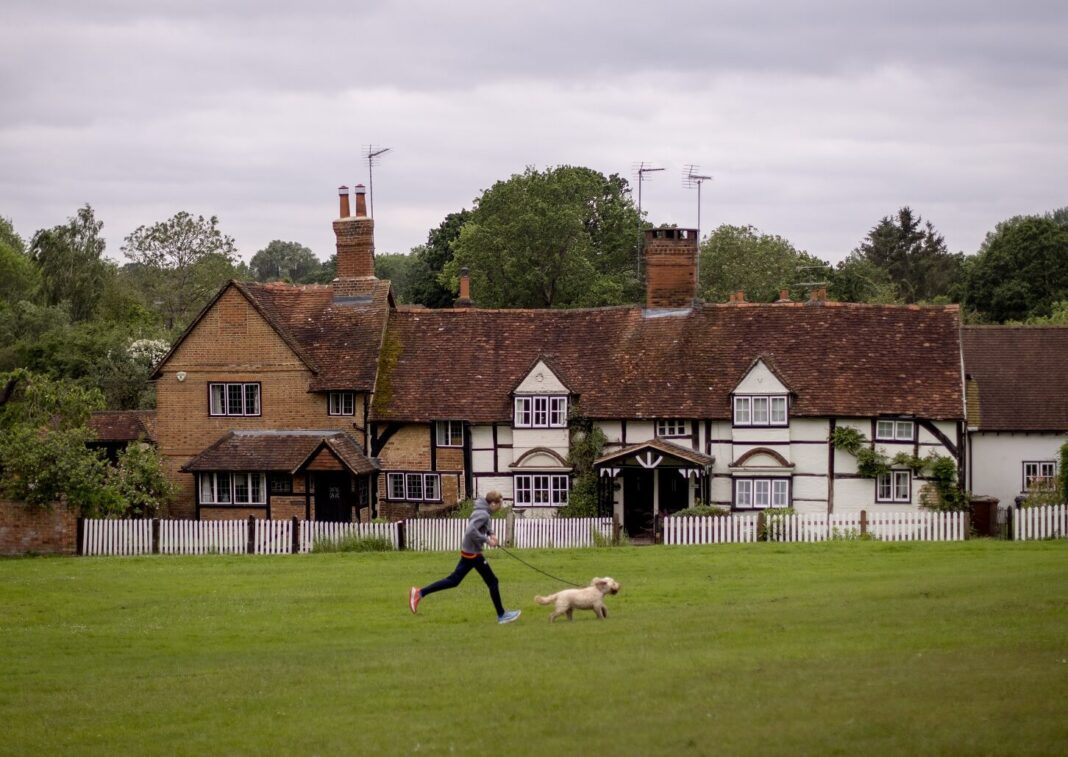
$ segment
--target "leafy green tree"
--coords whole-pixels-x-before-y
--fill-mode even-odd
[[[937,233],[929,221],[925,221],[908,207],[902,207],[895,216],[884,217],[868,234],[866,238],[854,252],[855,255],[885,271],[898,290],[899,297],[908,304],[953,294],[960,281],[963,254],[949,254],[942,235]]]
[[[63,225],[38,231],[30,243],[30,255],[40,271],[43,293],[47,304],[67,306],[73,321],[88,320],[92,315],[110,271],[102,257],[106,242],[100,235],[103,223],[96,220],[93,209],[87,204]]]
[[[399,253],[375,254],[374,266],[375,276],[380,279],[391,281],[395,298],[402,303],[411,303],[410,294],[410,274],[413,262],[413,256]]]
[[[287,281],[293,283],[311,283],[317,280],[323,265],[310,249],[298,243],[278,240],[273,240],[263,249],[258,251],[250,261],[249,268],[251,276],[257,281]]]
[[[478,198],[468,220],[461,226],[459,238],[452,242],[453,259],[446,264],[439,281],[455,292],[461,266],[470,269],[473,300],[482,307],[567,307],[607,305],[638,301],[642,294],[635,268],[639,213],[630,196],[627,180],[615,175],[607,177],[589,168],[563,166],[539,171],[533,168],[493,185]]]
[[[790,242],[781,236],[764,234],[751,226],[720,225],[701,242],[699,268],[699,293],[703,299],[714,302],[727,300],[732,293],[743,289],[749,301],[768,302],[777,299],[782,289],[797,290],[796,282],[816,277],[823,280],[830,271],[829,264],[795,248]]]
[[[840,301],[879,304],[896,304],[901,302],[899,292],[887,271],[873,263],[857,252],[853,252],[836,266],[830,278],[829,294],[831,298]]]
[[[125,515],[139,517],[155,517],[175,498],[175,489],[163,470],[162,460],[156,448],[144,442],[133,442],[124,450],[119,453],[117,463],[111,477],[115,487],[122,501]]]
[[[35,296],[40,285],[40,274],[28,255],[23,241],[16,232],[8,219],[0,217],[0,303],[31,299]]]
[[[438,308],[451,307],[456,295],[453,290],[444,286],[440,280],[446,266],[453,258],[452,243],[460,237],[460,231],[472,214],[465,209],[458,212],[448,214],[441,224],[429,232],[426,244],[413,248],[411,252],[412,262],[408,277],[406,292],[408,302],[425,305],[430,308]]]
[[[968,309],[977,313],[981,319],[994,322],[1019,321],[1053,316],[1055,304],[1068,299],[1068,208],[1041,216],[1015,217],[999,224],[986,238],[977,255],[967,263],[963,302]]]
[[[160,312],[167,329],[184,327],[226,280],[235,276],[236,250],[233,238],[219,231],[217,217],[192,216],[183,210],[164,222],[139,227],[126,237],[122,252],[134,265],[127,268],[127,273],[139,286],[149,305]]]

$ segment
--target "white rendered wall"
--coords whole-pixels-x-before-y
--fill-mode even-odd
[[[1041,433],[983,432],[969,432],[969,487],[973,494],[996,496],[1003,507],[1012,505],[1016,497],[1023,495],[1023,461],[1058,461],[1059,472],[1059,449],[1068,439],[1068,434]]]

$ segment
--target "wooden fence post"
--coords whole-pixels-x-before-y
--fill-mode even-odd
[[[152,521],[152,554],[160,554],[160,540],[161,526],[160,519],[154,518]]]
[[[963,517],[963,539],[967,541],[970,537],[971,525],[971,514],[966,511],[962,513]]]
[[[254,516],[250,515],[247,522],[248,523],[247,544],[247,554],[255,554],[255,520]]]
[[[515,512],[513,508],[509,508],[505,518],[505,542],[508,547],[514,547],[515,539]]]
[[[862,538],[866,536],[868,532],[868,518],[866,510],[861,510],[859,514],[860,534]]]
[[[613,509],[612,518],[612,523],[611,542],[613,546],[618,546],[620,542],[622,525],[615,511]]]
[[[766,513],[762,510],[758,512],[757,523],[757,541],[768,541],[767,524]]]
[[[84,534],[85,526],[83,517],[78,517],[76,521],[76,554],[82,556],[84,555]]]
[[[402,520],[397,522],[397,537],[398,551],[402,551],[407,548],[406,541],[407,537],[406,530],[406,521]]]
[[[295,515],[292,518],[292,537],[291,554],[297,554],[300,550],[300,522]]]

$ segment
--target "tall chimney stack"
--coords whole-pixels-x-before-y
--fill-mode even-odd
[[[470,280],[468,268],[464,267],[460,269],[460,286],[459,297],[453,303],[453,308],[465,308],[472,307],[473,303],[470,297]]]
[[[341,216],[333,222],[336,239],[337,263],[337,279],[335,286],[335,295],[349,295],[351,287],[338,286],[338,282],[350,281],[356,279],[370,279],[374,277],[374,221],[366,216],[365,188],[361,183],[354,187],[355,199],[355,216],[349,216],[349,200],[347,187],[339,187]]]
[[[696,295],[697,230],[693,229],[671,228],[659,228],[645,230],[644,252],[646,279],[646,308],[685,308],[694,306]]]

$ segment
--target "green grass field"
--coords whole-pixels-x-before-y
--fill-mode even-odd
[[[524,610],[517,624],[497,626],[484,586],[475,572],[456,590],[428,597],[415,617],[406,610],[406,588],[441,577],[454,567],[452,554],[376,553],[262,557],[44,558],[0,560],[0,753],[306,753],[672,754],[1064,754],[1068,749],[1068,542],[999,543],[982,540],[956,544],[839,543],[627,548],[519,553],[541,569],[579,582],[608,573],[623,584],[603,623],[587,611],[550,626],[532,596],[562,588],[502,553],[490,557],[507,605]]]

